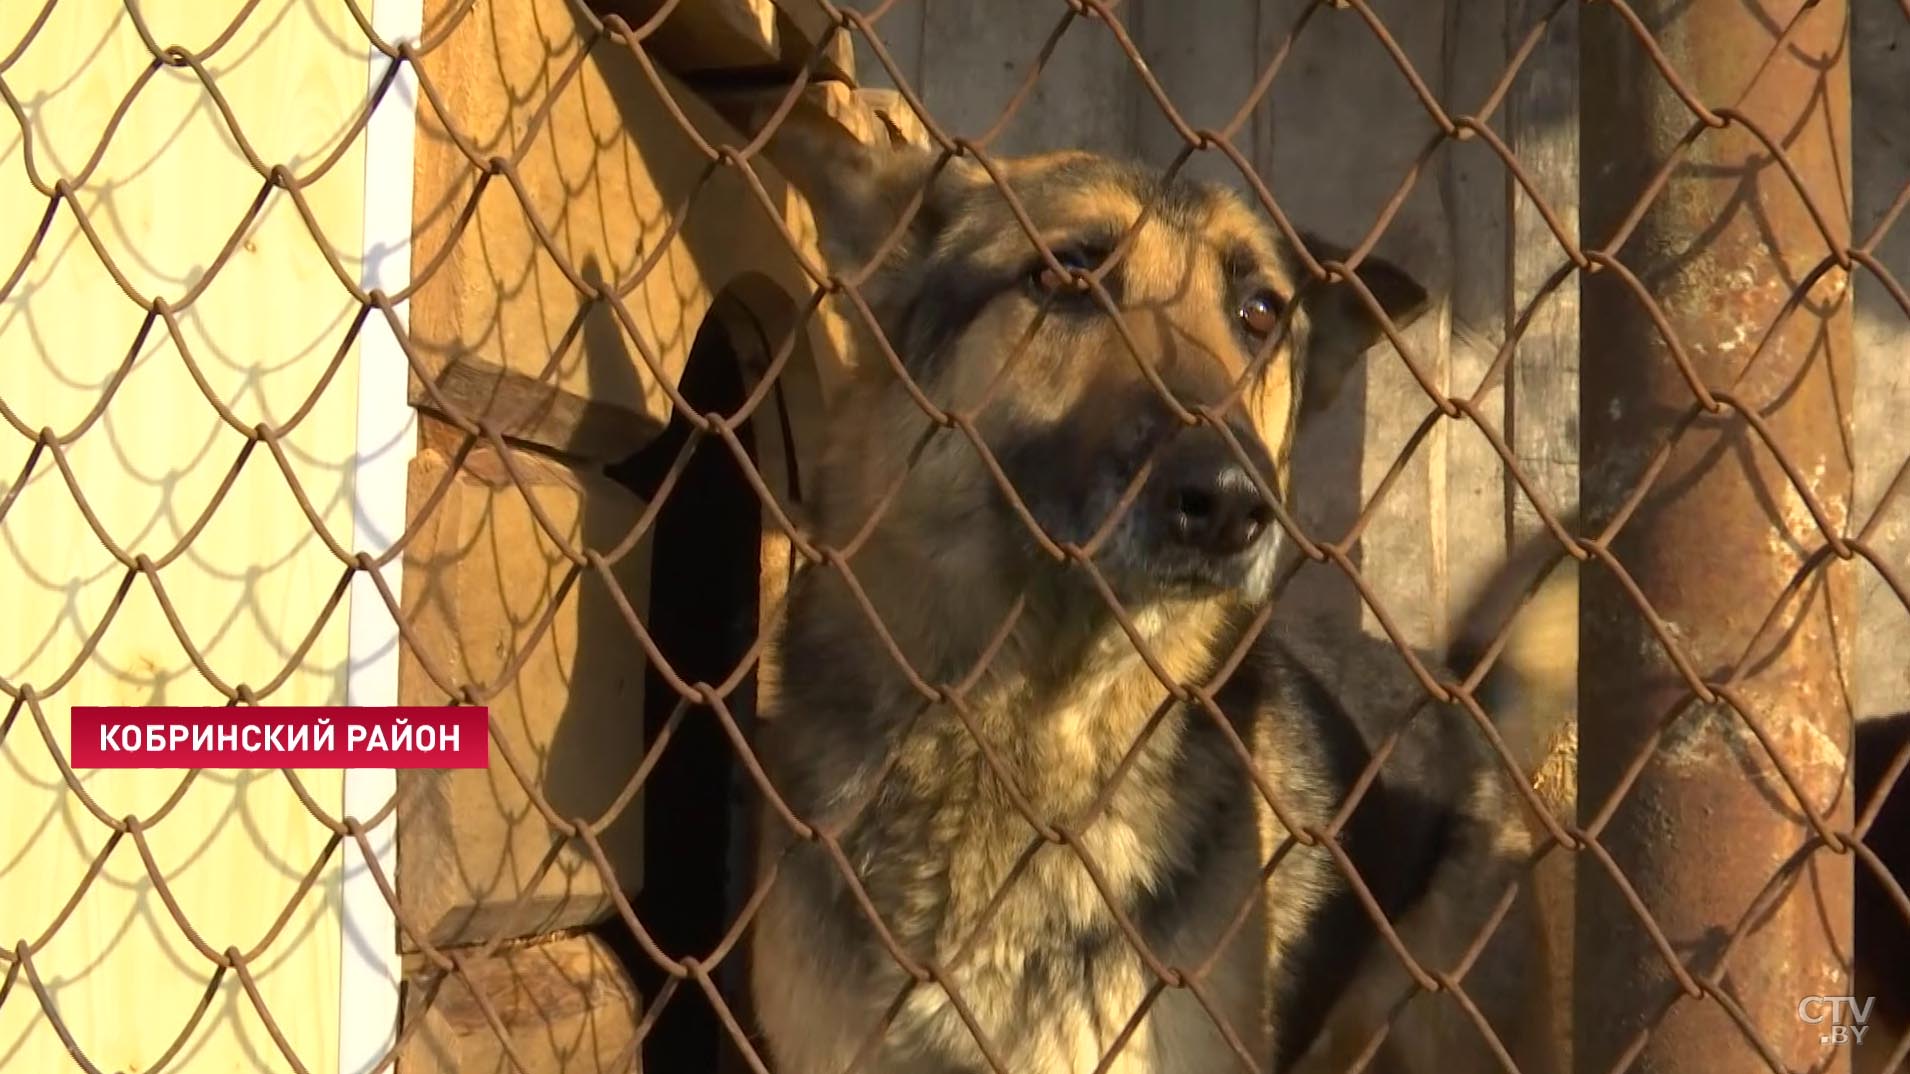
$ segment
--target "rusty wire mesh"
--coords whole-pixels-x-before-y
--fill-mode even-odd
[[[9,297],[57,216],[69,213],[129,303],[146,312],[141,339],[149,332],[166,332],[189,367],[196,365],[179,323],[213,280],[229,267],[240,237],[273,199],[290,199],[359,312],[336,348],[341,358],[355,342],[364,323],[379,317],[392,325],[424,390],[429,409],[456,428],[460,443],[440,484],[422,498],[423,510],[389,551],[372,558],[331,533],[301,487],[282,446],[303,414],[279,425],[248,424],[210,391],[204,399],[242,444],[230,465],[277,465],[291,494],[337,563],[338,581],[307,641],[338,611],[351,582],[360,573],[378,582],[380,596],[412,652],[424,648],[410,635],[399,601],[375,569],[401,555],[470,454],[481,447],[494,452],[548,539],[560,547],[569,567],[560,587],[600,586],[618,603],[631,643],[664,676],[679,700],[661,735],[630,760],[631,778],[617,798],[619,811],[643,792],[645,778],[663,763],[676,729],[693,717],[716,721],[770,815],[798,840],[825,846],[871,922],[870,928],[917,988],[945,989],[994,1069],[1004,1069],[983,1028],[961,1003],[955,964],[923,959],[899,947],[877,916],[834,832],[792,813],[754,756],[730,699],[763,657],[767,637],[757,639],[737,668],[721,681],[685,681],[672,670],[649,626],[622,595],[611,569],[637,548],[694,451],[725,451],[739,462],[764,509],[807,570],[834,571],[856,586],[850,559],[856,548],[821,546],[800,530],[777,494],[751,461],[739,431],[772,398],[771,387],[792,359],[799,329],[773,343],[758,386],[738,411],[698,414],[659,362],[642,314],[624,302],[653,266],[643,264],[631,278],[600,282],[571,262],[562,241],[536,212],[513,157],[487,156],[463,133],[442,89],[419,62],[465,28],[472,7],[434,25],[423,41],[382,41],[356,0],[342,0],[386,69],[339,149],[302,172],[263,158],[252,148],[206,64],[253,10],[245,5],[227,34],[194,50],[169,43],[132,3],[126,11],[150,51],[150,70],[189,69],[257,174],[259,194],[197,280],[176,294],[142,294],[117,267],[75,192],[85,189],[99,156],[71,175],[45,174],[30,154],[25,159],[30,183],[45,200],[45,219],[0,286],[0,300]],[[579,547],[544,513],[522,469],[528,448],[508,439],[488,420],[471,417],[434,387],[429,363],[411,345],[394,311],[442,267],[442,261],[419,264],[413,281],[399,292],[364,291],[336,252],[340,237],[320,233],[305,202],[306,191],[343,157],[343,145],[358,137],[408,65],[418,76],[422,109],[431,110],[454,138],[478,182],[454,227],[459,234],[469,223],[480,197],[515,198],[527,215],[544,253],[559,266],[582,303],[609,310],[642,365],[692,430],[639,521],[620,539],[601,547]],[[1053,270],[1074,277],[1111,314],[1118,305],[1100,277],[1059,263],[1001,178],[1001,169],[988,147],[1041,76],[1043,62],[1064,34],[1109,34],[1181,141],[1181,150],[1165,168],[1168,177],[1207,154],[1231,164],[1240,186],[1289,239],[1297,235],[1279,200],[1231,141],[1280,82],[1281,68],[1294,41],[1319,19],[1359,20],[1406,79],[1433,127],[1395,195],[1342,262],[1309,262],[1315,281],[1353,280],[1374,312],[1380,306],[1351,272],[1373,248],[1432,159],[1457,142],[1483,142],[1542,215],[1557,246],[1557,271],[1518,314],[1482,383],[1451,395],[1392,327],[1373,360],[1401,362],[1423,390],[1427,409],[1393,472],[1444,421],[1471,425],[1488,441],[1558,545],[1556,552],[1626,580],[1626,569],[1610,552],[1614,537],[1650,490],[1655,474],[1642,473],[1627,506],[1594,533],[1576,533],[1524,474],[1496,424],[1480,411],[1480,397],[1519,359],[1518,338],[1558,285],[1571,278],[1614,272],[1662,325],[1647,288],[1627,272],[1618,256],[1635,218],[1614,234],[1578,236],[1540,195],[1539,187],[1493,126],[1520,68],[1572,0],[1558,0],[1523,32],[1510,63],[1481,100],[1440,101],[1367,0],[1309,4],[1267,59],[1232,118],[1217,129],[1195,129],[1152,76],[1109,0],[1054,0],[1054,25],[1028,75],[991,130],[972,138],[942,127],[892,59],[879,32],[894,0],[864,11],[829,6],[829,35],[858,35],[925,128],[934,149],[982,166],[995,180],[1029,240]],[[59,763],[67,791],[83,804],[109,838],[66,910],[53,921],[0,920],[9,945],[0,1003],[36,1003],[83,1069],[98,1069],[64,1027],[61,1011],[38,972],[35,957],[72,926],[71,914],[121,841],[132,843],[146,861],[149,876],[173,920],[202,956],[212,990],[228,975],[236,977],[252,1004],[252,1014],[270,1028],[275,1016],[257,989],[252,970],[284,938],[277,928],[248,951],[207,941],[207,922],[189,920],[167,894],[167,877],[153,863],[146,838],[153,827],[165,821],[181,793],[148,814],[116,817],[90,795],[86,780],[65,764],[55,704],[82,702],[64,688],[93,653],[91,644],[74,653],[64,673],[41,681],[0,681],[9,703],[0,735],[35,736]],[[1629,779],[1587,815],[1588,824],[1554,818],[1473,694],[1485,667],[1457,682],[1422,661],[1361,571],[1353,552],[1392,485],[1383,480],[1350,529],[1334,536],[1307,533],[1277,499],[1278,522],[1308,562],[1330,564],[1354,586],[1400,652],[1425,694],[1419,706],[1456,703],[1468,713],[1504,769],[1505,780],[1544,832],[1547,854],[1576,854],[1589,868],[1604,870],[1640,911],[1636,926],[1648,934],[1685,997],[1719,1003],[1776,1070],[1780,1068],[1759,1027],[1731,1000],[1721,964],[1698,970],[1644,911],[1632,883],[1600,846],[1599,832],[1629,788]],[[645,43],[680,4],[667,3],[637,26],[617,16],[601,18],[578,0],[575,12],[594,35],[585,52],[611,44],[667,104],[688,141],[705,161],[704,182],[719,173],[741,178],[761,205],[763,222],[778,229],[793,251],[803,250],[758,174],[766,144],[812,80],[814,65],[796,76],[759,132],[744,144],[713,144],[680,108]],[[26,451],[9,493],[0,499],[0,522],[35,472],[57,469],[101,546],[124,572],[114,609],[134,586],[147,586],[177,627],[176,603],[192,595],[170,592],[162,576],[166,564],[182,555],[193,533],[171,549],[128,547],[101,526],[86,507],[91,493],[76,482],[67,462],[69,446],[87,434],[111,402],[139,344],[84,420],[64,430],[42,427],[0,397],[0,416],[17,436],[14,444]],[[738,957],[764,892],[776,881],[774,868],[758,878],[754,892],[715,947],[690,957],[671,956],[652,938],[630,898],[614,896],[615,914],[668,983],[651,997],[638,1030],[639,1039],[672,1004],[706,1003],[717,1013],[735,1054],[759,1072],[767,1067],[749,1027],[733,1010],[718,972]],[[1819,527],[1822,546],[1812,555],[1813,570],[1839,560],[1865,560],[1909,611],[1910,595],[1900,564],[1890,562],[1872,543],[1873,528],[1893,507],[1910,498],[1909,459],[1868,518],[1841,527],[1755,413],[1720,386],[1708,385],[1685,365],[1692,402],[1688,416],[1737,412],[1758,435]],[[1293,824],[1299,843],[1334,852],[1335,862],[1375,917],[1374,925],[1420,989],[1451,993],[1470,1011],[1502,1061],[1511,1065],[1492,1028],[1465,997],[1467,968],[1488,940],[1504,908],[1468,946],[1466,956],[1450,967],[1419,962],[1377,908],[1378,904],[1335,841],[1358,800],[1359,790],[1323,828]],[[978,432],[972,414],[943,412],[911,383],[908,388],[934,424],[936,435],[961,437],[989,464],[1004,497],[1014,505],[1032,540],[1057,563],[1087,575],[1131,637],[1140,637],[1111,585],[1098,571],[1092,542],[1086,547],[1059,544],[1039,528]],[[1788,168],[1781,142],[1724,101],[1705,101],[1688,88],[1652,33],[1624,0],[1598,0],[1584,5],[1586,19],[1621,20],[1689,110],[1690,133],[1678,152],[1719,129],[1748,128]],[[1863,841],[1881,801],[1910,761],[1910,750],[1897,757],[1871,803],[1859,803],[1856,823],[1848,828],[1830,824],[1798,784],[1784,757],[1770,751],[1812,832],[1801,854],[1849,854],[1871,872],[1909,918],[1910,898]],[[1909,181],[1869,233],[1847,246],[1822,222],[1846,210],[1843,206],[1812,206],[1826,240],[1820,270],[1798,287],[1800,292],[1826,273],[1869,274],[1910,319],[1910,294],[1873,251],[1910,203]],[[500,740],[496,752],[520,783],[554,839],[540,878],[566,843],[581,848],[614,891],[615,872],[598,837],[614,816],[564,817],[531,775],[531,766]],[[333,816],[289,770],[281,773],[314,819],[334,835],[312,864],[296,901],[350,841],[376,867],[369,840],[379,827],[392,824],[402,802],[394,800],[370,817]],[[1681,653],[1681,641],[1634,585],[1635,606],[1681,671],[1694,699],[1723,701],[1770,752],[1757,712],[1743,708],[1732,688],[1740,669],[1703,677]],[[432,994],[445,977],[467,975],[509,939],[501,935],[469,948],[441,949],[408,917],[389,876],[376,878],[406,937],[423,955]],[[1219,1019],[1203,988],[1206,966],[1170,966],[1148,949],[1140,931],[1116,909],[1112,919],[1155,976],[1129,1030],[1170,989],[1187,989]],[[1093,859],[1086,856],[1079,834],[1103,813],[1120,779],[1103,788],[1095,805],[1082,816],[1046,817],[1025,809],[1030,845],[1022,861],[1045,845],[1063,845],[1080,855],[1096,887],[1108,893]],[[880,334],[860,288],[868,274],[837,275],[829,266],[804,261],[814,290],[799,300],[802,321],[833,301]],[[176,638],[208,683],[235,705],[269,704],[302,653],[296,651],[276,675],[231,681],[205,660],[197,640],[180,630]],[[508,686],[526,651],[515,653],[494,682],[465,682],[425,657],[418,664],[447,700],[481,705]],[[925,681],[893,645],[889,647],[925,704],[964,721],[964,696],[983,669],[954,683]],[[1161,671],[1163,688],[1173,701],[1206,711],[1244,759],[1250,756],[1217,706],[1209,684],[1177,682]],[[0,58],[0,95],[30,144],[32,125],[22,102],[7,88],[6,71],[30,48],[56,3],[49,0],[24,37]],[[1183,420],[1224,430],[1214,410],[1185,409],[1171,395],[1163,399]],[[890,346],[882,346],[877,360],[902,382],[910,382],[903,361]],[[475,984],[470,988],[500,1038],[505,1038],[501,1013]],[[1793,5],[1791,22],[1770,51],[1779,52],[1815,4]],[[1670,166],[1660,172],[1657,182],[1636,193],[1639,210],[1663,195]],[[196,1030],[203,1008],[181,1027],[162,1067]],[[1356,788],[1364,789],[1404,723],[1383,743]],[[309,1068],[275,1031],[281,1059],[291,1069]],[[1259,782],[1269,807],[1285,816],[1281,788]],[[1230,1026],[1222,1025],[1244,1069],[1253,1069],[1245,1046]],[[409,1019],[385,1066],[393,1064],[421,1020]],[[1012,789],[1013,777],[980,741],[988,765]],[[1631,770],[1635,779],[1657,743],[1644,743]],[[550,626],[554,602],[529,635],[535,640]],[[330,375],[317,379],[309,402],[331,389]],[[563,90],[576,67],[545,91],[552,100]],[[100,150],[114,137],[122,111],[101,135]],[[203,518],[219,509],[219,498],[203,505]],[[128,103],[141,92],[144,80],[127,90]],[[1746,917],[1725,947],[1753,923]],[[1128,753],[1141,750],[1152,723]],[[112,619],[96,624],[94,643]]]

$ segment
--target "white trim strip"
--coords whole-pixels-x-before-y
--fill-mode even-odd
[[[354,549],[377,556],[390,548],[405,527],[408,470],[416,444],[415,416],[408,402],[408,365],[383,314],[374,309],[361,330],[358,353],[357,444],[353,499]],[[338,1052],[340,1074],[369,1074],[393,1048],[398,1033],[400,982],[396,919],[354,841],[347,840],[343,856]],[[395,292],[410,282],[417,72],[406,63],[370,118],[366,129],[362,287]],[[391,614],[368,575],[355,576],[349,593],[346,704],[353,706],[393,705],[398,701],[398,630]],[[364,820],[383,808],[396,792],[396,774],[392,769],[351,769],[344,772],[343,815]],[[386,42],[416,41],[422,32],[422,0],[375,0],[370,17],[375,31]],[[395,815],[367,837],[380,871],[395,884]],[[374,92],[388,72],[391,60],[368,45],[368,86]],[[401,593],[401,560],[395,560],[381,571],[391,593]],[[398,321],[408,325],[408,310],[397,307]]]

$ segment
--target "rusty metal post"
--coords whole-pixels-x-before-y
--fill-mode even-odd
[[[1663,622],[1655,624],[1609,565],[1588,564],[1581,593],[1580,818],[1625,878],[1616,881],[1595,850],[1579,856],[1574,1065],[1581,1074],[1625,1069],[1646,1074],[1848,1070],[1848,1047],[1836,1043],[1831,1018],[1801,1019],[1800,1002],[1849,992],[1851,859],[1822,845],[1789,780],[1831,828],[1848,830],[1849,670],[1854,589],[1849,569],[1831,556],[1803,570],[1827,544],[1802,495],[1737,404],[1753,410],[1838,534],[1846,522],[1853,481],[1848,439],[1852,353],[1848,274],[1823,260],[1849,245],[1850,127],[1846,0],[1631,0],[1637,24],[1614,4],[1590,6],[1581,22],[1583,236],[1588,251],[1607,245],[1675,154],[1680,158],[1615,256],[1587,279],[1582,308],[1582,501],[1592,531],[1624,519],[1608,550]],[[1645,27],[1692,98],[1726,122],[1682,148],[1695,117],[1651,57]],[[1664,633],[1705,683],[1731,685],[1703,700],[1660,642]],[[1640,292],[1654,299],[1704,390],[1694,389]],[[1764,131],[1795,167],[1796,184],[1752,129]],[[1662,955],[1654,929],[1693,973],[1683,980]],[[1726,1000],[1685,990],[1722,977]],[[1681,427],[1708,393],[1720,407]],[[1650,914],[1650,926],[1630,904],[1627,885]],[[1824,218],[1821,230],[1799,187]]]

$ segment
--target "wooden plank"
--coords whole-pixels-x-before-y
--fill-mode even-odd
[[[1015,4],[981,4],[966,0],[924,0],[922,73],[917,87],[934,120],[954,137],[979,138],[992,131],[1039,61],[1040,72],[1034,86],[987,146],[992,153],[1019,154],[1065,149],[1123,153],[1132,152],[1136,102],[1131,92],[1138,75],[1106,27],[1077,16],[1046,59],[1040,57],[1052,33],[1068,15],[1069,7],[1053,0]]]
[[[798,101],[785,113],[782,123],[825,120],[841,127],[859,141],[871,145],[903,138],[903,119],[892,118],[898,102],[892,93],[854,89],[840,83],[825,83],[805,87]],[[708,89],[701,96],[740,132],[753,137],[783,107],[788,92],[784,87]],[[778,148],[773,138],[767,150],[773,157]],[[910,126],[911,140],[918,141],[923,137]],[[904,104],[900,116],[913,118]],[[879,115],[874,103],[879,101],[884,109]]]
[[[1459,398],[1473,398],[1481,416],[1494,430],[1503,430],[1506,397],[1502,381],[1484,385],[1491,363],[1506,337],[1511,251],[1508,190],[1513,186],[1506,165],[1481,138],[1448,144],[1440,153],[1439,188],[1451,238],[1452,266],[1447,393]],[[1508,551],[1504,488],[1509,480],[1502,462],[1483,433],[1463,420],[1448,426],[1445,516],[1448,630],[1462,630],[1468,625],[1459,622],[1474,594],[1504,562]],[[1507,65],[1507,0],[1474,0],[1470,3],[1447,3],[1442,63],[1445,107],[1457,114],[1477,113]]]
[[[433,384],[434,392],[415,404],[453,414],[486,419],[511,438],[587,459],[612,459],[628,455],[658,428],[614,406],[565,390],[555,384],[478,360],[466,359],[446,364]]]
[[[1508,441],[1521,468],[1553,511],[1576,512],[1578,501],[1578,446],[1579,284],[1574,275],[1536,307],[1509,371]],[[1578,145],[1577,8],[1568,6],[1556,15],[1507,99],[1507,142],[1568,235],[1577,235],[1579,163]],[[1527,194],[1514,186],[1514,207],[1512,316],[1522,314],[1546,281],[1569,259]],[[1515,542],[1536,533],[1541,525],[1526,496],[1512,489],[1511,531]],[[1553,5],[1537,0],[1516,0],[1518,13],[1511,26],[1522,37]]]
[[[405,915],[440,945],[529,936],[593,922],[611,912],[610,886],[580,844],[567,844],[540,880],[537,874],[557,837],[503,758],[507,749],[560,816],[597,819],[617,798],[641,761],[643,668],[636,640],[602,578],[588,571],[565,591],[571,561],[532,516],[530,496],[572,547],[613,548],[634,527],[643,505],[621,487],[598,475],[518,451],[512,460],[528,484],[521,491],[490,448],[478,448],[467,459],[405,550],[403,606],[412,643],[401,652],[400,704],[441,705],[453,700],[425,671],[427,664],[458,685],[490,686],[522,661],[502,690],[488,700],[494,736],[489,770],[408,770],[399,776],[398,890]],[[633,892],[642,882],[641,799],[632,801],[599,835],[620,889]],[[411,464],[411,513],[417,518],[447,477],[449,458],[429,447]],[[645,541],[615,567],[616,582],[640,615],[646,607],[649,560]]]
[[[586,38],[565,0],[535,0],[460,23],[457,32],[422,61],[423,72],[442,93],[452,128],[468,138],[480,161],[498,155],[516,160],[523,201],[500,176],[486,187],[467,226],[456,227],[482,175],[447,132],[447,120],[427,105],[419,113],[414,263],[424,272],[440,254],[446,259],[422,282],[411,304],[412,343],[433,383],[450,385],[454,405],[474,405],[506,434],[539,446],[596,461],[624,458],[665,425],[671,405],[658,377],[675,380],[714,297],[730,290],[775,298],[757,312],[785,333],[790,312],[813,291],[799,260],[737,168],[714,168],[671,113],[670,101],[714,144],[742,145],[745,140],[686,87],[665,73],[661,92],[627,51],[605,40],[580,58]],[[813,228],[806,209],[764,160],[752,165],[803,251],[813,257]],[[832,367],[839,352],[836,318],[823,315],[804,325],[803,352]],[[645,274],[623,296],[642,343],[631,339],[609,306],[589,296],[606,283],[623,287],[645,265]],[[441,406],[415,377],[412,400],[422,407]],[[443,18],[448,0],[430,0],[426,22]],[[546,249],[531,218],[539,220],[563,262]],[[529,126],[548,103],[548,113],[533,131]]]
[[[185,633],[223,680],[262,688],[290,663],[272,704],[330,704],[342,701],[348,653],[344,609],[335,609],[299,654],[345,571],[314,534],[268,453],[256,447],[228,491],[218,491],[247,438],[221,422],[162,327],[151,335],[98,423],[65,450],[75,480],[104,529],[135,554],[167,555],[216,496],[220,504],[186,550],[158,571]],[[339,857],[319,868],[313,888],[293,899],[331,840],[277,771],[204,772],[146,837],[157,873],[206,944],[250,950],[277,933],[250,968],[287,1044],[316,1072],[338,1066]],[[174,1065],[199,1070],[253,1070],[280,1054],[232,973],[207,997],[214,969],[173,920],[131,841],[123,839],[34,961],[64,1024],[99,1069],[150,1070],[204,1001],[215,1014],[200,1023]],[[70,705],[219,704],[225,700],[192,664],[147,581],[135,581],[96,649],[44,704],[51,743],[21,711],[0,740],[0,929],[8,939],[36,938],[61,915],[111,834],[68,792],[52,751],[67,749]],[[157,71],[107,140],[102,160],[75,196],[114,261],[140,293],[177,299],[200,281],[262,187],[191,71]],[[357,311],[286,195],[276,191],[206,290],[179,313],[182,339],[216,396],[247,422],[285,423],[320,383]],[[27,250],[48,203],[26,182],[26,151],[46,181],[77,174],[150,57],[123,7],[109,0],[60,3],[4,80],[26,109],[27,129],[0,120],[0,257],[10,268]],[[0,398],[29,425],[68,432],[99,403],[138,335],[144,311],[119,290],[63,205],[24,276],[0,305]],[[0,619],[0,677],[46,690],[85,649],[126,575],[83,519],[49,456],[21,478],[30,442],[0,425],[0,499],[19,493],[0,524],[0,567],[8,613]],[[263,0],[207,66],[262,159],[306,171],[343,139],[366,95],[365,40],[344,6]],[[351,350],[285,447],[286,464],[329,533],[349,541],[358,356]],[[0,1068],[24,1071],[76,1070],[65,1045],[22,980],[0,1008]],[[318,230],[354,265],[362,232],[364,158],[360,139],[305,196]],[[179,788],[182,772],[80,771],[81,783],[112,815],[152,817]],[[202,48],[238,13],[234,4],[168,4],[143,7],[158,41]],[[0,49],[19,41],[44,5],[0,4]],[[328,810],[341,800],[340,772],[300,771],[304,788]]]
[[[1185,123],[1197,130],[1223,128],[1246,99],[1266,58],[1259,54],[1256,34],[1261,0],[1186,0],[1178,5],[1134,4],[1118,9],[1141,48],[1149,68]],[[1151,94],[1135,79],[1128,80],[1125,92],[1132,97],[1135,117],[1135,149],[1142,160],[1163,168],[1186,147],[1185,140]],[[1245,187],[1238,168],[1217,150],[1192,156],[1180,174]],[[1248,122],[1231,140],[1250,162],[1256,158],[1255,126]]]
[[[1352,10],[1320,8],[1297,38],[1258,118],[1257,167],[1288,215],[1332,240],[1350,243],[1363,238],[1437,129],[1369,28]],[[1372,350],[1332,405],[1314,419],[1296,444],[1294,492],[1308,531],[1336,540],[1347,531],[1433,406],[1393,347],[1384,342]],[[1446,432],[1442,427],[1412,452],[1352,556],[1408,641],[1435,646],[1444,634],[1447,599],[1445,520]],[[1435,170],[1422,174],[1374,251],[1402,265],[1426,286],[1436,305],[1404,335],[1414,360],[1436,386],[1448,383],[1452,238]],[[1377,620],[1338,569],[1308,567],[1287,594],[1294,613],[1323,619],[1323,629],[1379,631]],[[1439,91],[1445,15],[1443,6],[1394,0],[1372,6],[1419,70]],[[1262,7],[1259,54],[1270,59],[1282,46],[1308,4],[1304,0],[1271,0]],[[1352,695],[1367,687],[1358,680],[1337,684]]]
[[[1548,508],[1569,520],[1577,512],[1579,487],[1579,281],[1572,275],[1533,306],[1542,287],[1569,259],[1530,197],[1515,181],[1508,190],[1512,201],[1511,279],[1505,318],[1512,325],[1534,308],[1506,373],[1505,437],[1522,474]],[[1580,169],[1578,150],[1578,10],[1569,6],[1557,12],[1507,95],[1505,140],[1548,207],[1570,235],[1577,236]],[[1509,536],[1514,549],[1539,536],[1542,526],[1531,500],[1506,471]],[[1575,713],[1560,711],[1555,722],[1532,728],[1534,742],[1520,743],[1522,756],[1544,756],[1573,732]],[[1507,24],[1509,49],[1519,47],[1528,32],[1555,6],[1540,0],[1517,0]]]
[[[871,26],[906,84],[920,90],[925,43],[925,14],[931,0],[895,0]],[[894,89],[897,82],[880,60],[864,35],[857,32],[854,38],[856,70],[859,84],[865,87]],[[852,6],[869,13],[878,6],[878,0],[859,0]]]
[[[667,68],[685,77],[743,73],[789,76],[808,68],[812,78],[855,82],[854,44],[842,33],[831,38],[819,59],[814,53],[831,24],[827,11],[815,0],[692,0],[678,3],[644,41],[644,48]],[[621,15],[632,28],[642,28],[663,9],[664,0],[592,0],[591,6],[602,16]]]
[[[507,948],[468,963],[468,976],[453,974],[440,978],[421,971],[406,982],[406,1021],[421,1023],[400,1049],[398,1074],[472,1074],[509,1071],[518,1074],[636,1074],[639,1068],[637,1032],[643,999],[608,945],[593,936],[580,935],[524,947]],[[480,993],[499,1022],[496,1026],[476,996]]]
[[[1505,437],[1521,470],[1552,511],[1574,512],[1578,503],[1579,283],[1574,275],[1535,308],[1506,376]],[[1578,7],[1569,5],[1558,11],[1507,95],[1503,138],[1569,235],[1577,236],[1580,165],[1578,150]],[[1538,868],[1538,897],[1550,941],[1555,1040],[1562,1069],[1572,1069],[1576,856],[1554,853]],[[1539,794],[1562,820],[1576,820],[1576,692],[1568,691],[1551,699],[1558,711],[1552,721],[1532,720],[1524,740],[1515,744]],[[1549,277],[1568,261],[1565,253],[1522,187],[1509,183],[1512,206],[1507,324],[1516,323]],[[1539,533],[1540,523],[1529,501],[1506,474],[1508,535],[1516,548]],[[1540,0],[1510,0],[1506,27],[1508,51],[1516,50],[1552,6]],[[1558,659],[1576,666],[1576,622],[1571,641]],[[1575,605],[1576,587],[1560,580],[1561,599]]]
[[[1852,4],[1853,156],[1855,179],[1854,225],[1861,242],[1910,180],[1910,21],[1896,4],[1868,0]],[[1856,290],[1856,408],[1854,416],[1857,494],[1852,518],[1860,525],[1871,517],[1892,480],[1910,457],[1910,367],[1902,359],[1910,350],[1910,319],[1869,272],[1858,272]],[[1858,713],[1868,715],[1910,711],[1910,614],[1874,571],[1860,567],[1858,650],[1854,683]],[[1910,564],[1910,490],[1896,497],[1871,540],[1887,563]],[[1901,284],[1910,281],[1910,223],[1900,219],[1873,252]]]

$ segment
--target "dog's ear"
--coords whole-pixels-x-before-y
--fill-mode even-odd
[[[974,185],[974,165],[890,136],[870,145],[858,139],[838,122],[797,109],[790,114],[769,143],[770,158],[808,202],[816,219],[822,251],[832,271],[845,275],[856,272],[875,258],[886,257],[891,264],[908,259],[930,241],[948,220],[954,198]],[[888,241],[906,216],[909,222],[893,243]]]
[[[1310,320],[1302,401],[1305,412],[1319,411],[1334,399],[1348,374],[1364,353],[1384,337],[1384,330],[1356,289],[1343,281],[1312,287],[1305,300]],[[1416,321],[1430,305],[1427,291],[1405,271],[1389,261],[1368,255],[1354,272],[1400,332]],[[1305,232],[1301,239],[1317,261],[1344,261],[1350,250]]]

